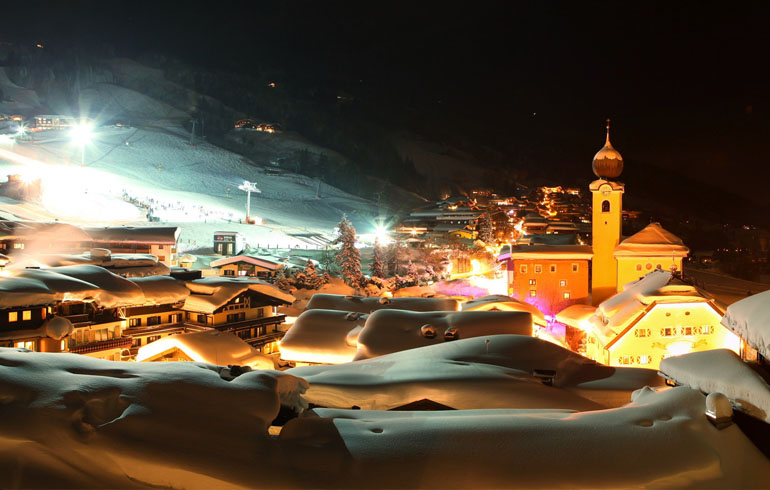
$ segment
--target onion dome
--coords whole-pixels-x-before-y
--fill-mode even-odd
[[[606,134],[606,141],[604,147],[594,156],[592,166],[594,174],[598,177],[606,179],[613,179],[618,177],[622,173],[623,167],[623,160],[620,154],[612,145],[610,141],[609,130],[610,128],[609,119],[607,119]]]

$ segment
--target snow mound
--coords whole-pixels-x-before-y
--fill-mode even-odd
[[[459,311],[418,312],[399,310],[378,310],[371,314],[357,338],[358,346],[355,360],[365,359],[400,351],[465,338],[502,334],[532,335],[533,331],[532,315],[528,312],[514,311]]]
[[[352,361],[357,351],[357,339],[369,315],[355,312],[348,312],[333,310],[314,309],[305,311],[299,316],[280,342],[281,358],[288,361],[336,364]]]
[[[144,361],[159,360],[166,354],[178,350],[182,352],[193,361],[223,366],[234,365],[266,370],[275,368],[273,361],[268,357],[261,354],[254,348],[234,334],[216,331],[204,331],[200,332],[171,335],[155,341],[139,348],[136,361]]]
[[[704,418],[705,396],[689,388],[680,387],[659,392],[646,389],[640,390],[631,404],[616,409],[579,413],[551,410],[479,410],[424,412],[387,412],[356,410],[314,410],[316,416],[294,419],[285,426],[278,438],[289,450],[286,454],[289,464],[302,471],[302,483],[318,488],[571,488],[760,488],[770,486],[770,463],[735,425],[719,431]],[[305,459],[320,445],[326,449],[324,460],[308,467]]]
[[[250,371],[228,381],[220,373],[223,368],[194,362],[118,363],[72,354],[47,354],[0,347],[0,399],[3,405],[0,429],[0,484],[3,488],[55,487],[62,488],[126,488],[156,486],[172,488],[196,488],[251,487],[256,480],[267,486],[287,486],[286,473],[281,482],[273,470],[274,445],[266,432],[282,405],[301,408],[300,395],[307,385],[300,379],[275,371]]]
[[[456,311],[460,309],[459,303],[456,299],[438,298],[400,297],[392,298],[379,298],[348,295],[342,295],[318,293],[312,296],[306,309],[318,309],[337,310],[351,312],[369,313],[383,309],[394,309],[424,312],[431,311]]]
[[[721,323],[740,337],[750,346],[767,358],[770,358],[770,290],[748,297],[730,305],[727,309]]]
[[[655,386],[664,384],[654,370],[635,368],[615,368],[603,366],[544,340],[519,335],[498,335],[481,338],[472,338],[389,354],[371,359],[330,366],[308,366],[289,369],[288,373],[304,378],[311,384],[305,398],[311,403],[325,407],[347,408],[358,406],[365,409],[390,409],[426,398],[457,409],[492,408],[562,408],[576,410],[591,410],[622,405],[630,401],[632,392],[644,386]],[[542,383],[536,373],[551,373],[552,387]]]
[[[770,387],[767,382],[733,352],[725,348],[716,350],[697,352],[668,358],[663,360],[660,365],[660,371],[678,383],[706,393],[722,393],[730,400],[740,405],[745,412],[757,418],[770,423]]]

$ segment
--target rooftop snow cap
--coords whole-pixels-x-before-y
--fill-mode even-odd
[[[607,118],[606,135],[606,141],[604,146],[594,157],[592,165],[593,171],[596,176],[605,179],[615,179],[621,175],[623,168],[623,160],[621,155],[612,145],[610,141],[609,131],[610,127],[610,120]]]

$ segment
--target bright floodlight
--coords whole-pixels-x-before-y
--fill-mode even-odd
[[[19,124],[19,125],[16,130],[16,135],[19,136],[23,136],[26,132],[26,128],[23,124]]]
[[[377,239],[380,244],[385,245],[390,242],[390,236],[389,231],[386,227],[381,224],[377,224],[375,230],[375,235]]]
[[[90,124],[86,123],[81,123],[74,126],[71,131],[70,134],[72,141],[79,145],[84,146],[90,143],[92,135],[92,128]]]

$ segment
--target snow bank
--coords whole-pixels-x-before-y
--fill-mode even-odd
[[[721,323],[740,337],[750,346],[767,358],[770,358],[770,290],[747,297],[730,305],[727,309]]]
[[[355,359],[360,360],[409,349],[431,345],[457,339],[502,334],[532,335],[533,329],[532,315],[528,312],[510,311],[456,311],[420,312],[397,310],[378,310],[370,315],[358,337],[358,349]]]
[[[576,410],[591,410],[622,405],[629,402],[633,391],[645,386],[659,386],[664,383],[654,370],[635,368],[615,368],[603,366],[544,340],[519,335],[498,335],[481,338],[472,338],[389,354],[371,359],[330,366],[309,366],[290,369],[286,372],[304,378],[311,384],[305,398],[311,403],[325,407],[348,408],[355,405],[365,409],[390,409],[426,398],[457,409],[490,408],[564,408]],[[551,371],[554,375],[553,386],[546,386],[534,375],[535,371]]]
[[[454,299],[440,298],[419,298],[411,297],[379,298],[348,295],[344,296],[340,295],[319,293],[312,296],[307,306],[307,310],[319,309],[337,310],[351,312],[369,313],[383,309],[393,309],[423,312],[432,311],[456,311],[460,309],[458,301]]]
[[[261,354],[254,348],[234,334],[216,331],[204,331],[200,332],[171,335],[140,347],[136,359],[140,361],[163,360],[159,358],[178,349],[193,361],[222,366],[234,365],[251,367],[257,369],[274,369],[275,365],[270,358]]]
[[[336,364],[352,361],[357,351],[357,339],[369,315],[358,313],[333,310],[314,309],[305,311],[299,316],[280,342],[281,358],[288,361]]]
[[[487,410],[427,412],[385,412],[350,410],[313,410],[318,417],[303,417],[290,421],[280,434],[279,441],[286,445],[289,464],[301,471],[303,484],[314,487],[375,488],[680,488],[757,488],[770,486],[770,463],[734,425],[720,431],[704,418],[705,396],[689,388],[680,387],[660,392],[645,389],[638,391],[633,402],[622,408],[583,413],[523,410]],[[324,459],[309,467],[306,458],[321,446],[325,448]]]
[[[732,351],[725,349],[697,352],[668,358],[663,360],[660,365],[660,371],[680,384],[686,385],[705,393],[722,393],[729,399],[738,404],[749,414],[770,423],[770,387],[765,380],[743,361]]]
[[[281,404],[299,408],[300,394],[306,385],[301,379],[274,371],[250,371],[228,381],[220,375],[221,367],[189,362],[139,363],[116,363],[73,354],[44,354],[0,347],[0,399],[3,405],[0,429],[0,486],[4,488],[54,487],[61,488],[126,488],[156,486],[172,488],[213,488],[252,487],[257,480],[266,487],[287,486],[292,475],[281,471],[274,442],[269,439],[267,428],[278,413]]]

